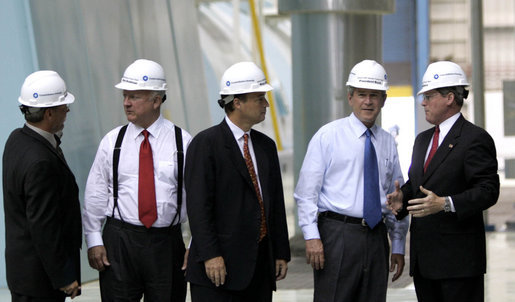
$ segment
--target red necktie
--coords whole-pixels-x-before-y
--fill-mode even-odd
[[[138,208],[140,221],[149,229],[157,219],[157,211],[155,190],[154,173],[152,151],[148,137],[149,133],[147,130],[143,130],[144,139],[140,146],[139,161],[139,173],[138,196]]]
[[[260,230],[259,241],[261,241],[266,234],[267,230],[266,229],[266,223],[264,210],[264,206],[262,198],[257,180],[257,178],[252,160],[249,150],[248,145],[248,134],[244,134],[244,145],[243,149],[244,153],[244,157],[246,165],[251,177],[254,188],[256,192],[260,208],[261,219],[260,226]]]
[[[438,147],[439,135],[440,130],[438,124],[435,128],[432,145],[430,151],[430,152],[426,160],[424,167],[424,172],[426,172],[426,170]]]

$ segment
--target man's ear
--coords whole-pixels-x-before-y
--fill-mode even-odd
[[[386,102],[387,98],[387,94],[386,93],[383,97],[382,95],[382,103],[381,108],[383,108]]]
[[[156,94],[153,98],[152,100],[154,104],[154,108],[156,109],[160,107],[159,106],[163,103],[163,101],[160,95]]]
[[[241,102],[240,98],[236,97],[233,100],[234,109],[235,108],[239,108],[241,104]]]
[[[452,106],[455,101],[455,97],[454,93],[450,92],[449,92],[446,97],[446,102],[447,106]]]

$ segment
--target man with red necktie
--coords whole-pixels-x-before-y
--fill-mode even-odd
[[[411,213],[410,273],[413,277],[418,301],[461,301],[466,302],[484,301],[484,275],[486,271],[486,248],[483,217],[483,211],[495,204],[499,194],[499,178],[497,172],[496,151],[494,141],[485,130],[467,121],[460,113],[464,100],[468,96],[466,76],[460,66],[450,61],[440,61],[429,65],[423,77],[422,89],[417,93],[423,95],[423,105],[427,121],[436,126],[419,134],[414,143],[409,179],[400,189],[397,183],[396,191],[388,196],[390,206],[395,212],[399,211],[398,219]]]
[[[180,225],[187,219],[182,184],[182,156],[191,138],[189,134],[161,116],[160,108],[166,97],[167,85],[163,68],[156,62],[140,59],[128,66],[117,88],[123,90],[123,104],[129,124],[115,128],[102,139],[87,181],[83,217],[90,266],[99,271],[102,301],[138,301],[144,296],[145,301],[185,301],[186,285],[182,268],[185,264],[185,249]]]
[[[272,90],[261,70],[253,62],[239,62],[227,69],[222,77],[219,105],[225,110],[226,116],[220,124],[200,132],[192,141],[189,147],[186,161],[185,182],[188,198],[188,212],[192,237],[186,277],[190,283],[192,302],[210,301],[215,302],[228,301],[235,302],[272,301],[272,291],[276,289],[276,281],[285,278],[290,254],[280,167],[275,143],[267,136],[251,127],[265,119],[266,109],[269,105],[265,97],[266,92]]]

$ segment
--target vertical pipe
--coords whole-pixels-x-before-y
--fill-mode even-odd
[[[234,0],[232,1],[233,5],[233,51],[234,56],[236,59],[236,61],[239,61],[241,57],[240,46],[241,41],[240,36],[240,0]]]
[[[471,30],[472,78],[472,88],[474,104],[474,123],[478,126],[485,128],[485,116],[484,112],[485,108],[484,95],[484,58],[483,23],[483,19],[482,12],[483,14],[482,0],[471,0]],[[484,222],[487,230],[493,230],[494,226],[489,224],[488,219],[488,210],[484,210],[483,215]]]
[[[480,127],[485,128],[484,105],[484,58],[483,33],[482,0],[471,0],[471,43],[472,47],[471,51],[472,57],[472,85],[474,105],[474,123]]]
[[[260,28],[256,11],[255,6],[255,0],[249,0],[249,4],[251,13],[253,28],[257,46],[261,63],[261,67],[263,71],[268,82],[270,83],[270,79],[268,73],[264,52]],[[273,98],[273,94],[270,90],[267,95],[270,105],[270,110],[272,117],[274,132],[276,140],[277,148],[280,152],[282,149],[282,143],[279,131],[278,126],[275,108],[275,103]]]
[[[430,55],[429,46],[430,42],[429,31],[430,26],[429,15],[429,4],[427,0],[417,0],[416,5],[416,48],[416,72],[413,73],[414,79],[413,78],[414,95],[415,103],[414,101],[415,127],[415,135],[424,130],[429,128],[430,124],[426,120],[424,111],[418,100],[417,93],[421,88],[421,84],[424,73],[429,62]]]

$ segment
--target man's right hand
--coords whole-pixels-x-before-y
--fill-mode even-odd
[[[322,239],[309,239],[311,240],[306,240],[306,259],[308,264],[311,264],[312,268],[317,269],[315,270],[323,269],[325,261],[324,256],[323,244],[321,240]]]
[[[395,191],[389,194],[387,194],[387,200],[386,202],[388,207],[392,212],[396,216],[400,210],[401,212],[403,205],[403,194],[401,190],[400,189],[399,181],[397,180],[394,182],[395,186]]]
[[[104,246],[102,245],[100,246],[95,246],[88,249],[88,255],[89,265],[93,268],[99,271],[101,271],[105,270],[106,266],[110,266],[110,264],[107,258],[107,254]]]
[[[205,265],[206,273],[208,277],[217,287],[224,284],[225,282],[225,278],[227,274],[225,264],[223,258],[220,256],[218,256],[205,261]]]
[[[71,299],[74,299],[78,294],[81,288],[78,283],[79,282],[75,280],[74,282],[68,285],[61,288],[59,289],[62,291],[67,295],[71,297]]]

